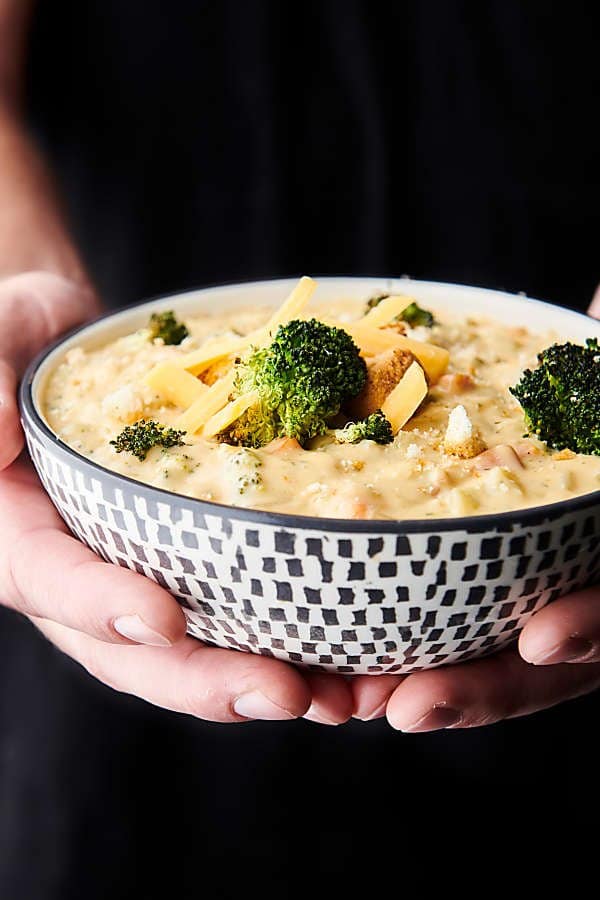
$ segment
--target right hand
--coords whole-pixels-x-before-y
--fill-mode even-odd
[[[182,608],[168,592],[138,573],[106,563],[70,534],[36,477],[30,462],[19,456],[24,444],[15,397],[18,379],[29,359],[53,338],[97,311],[90,290],[52,274],[31,273],[0,281],[0,510],[0,602],[26,615],[57,646],[102,681],[116,689],[136,695],[158,705],[214,721],[240,722],[252,719],[290,719],[301,716],[333,725],[347,720],[352,712],[352,695],[345,680],[332,675],[304,672],[276,659],[210,647],[185,635],[186,622]]]

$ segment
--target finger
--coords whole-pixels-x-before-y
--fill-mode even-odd
[[[30,359],[48,343],[64,331],[83,321],[98,310],[98,304],[91,289],[80,284],[54,274],[45,272],[29,272],[0,281],[0,314],[2,325],[0,332],[0,354],[20,375]]]
[[[592,301],[588,310],[589,315],[596,318],[600,318],[600,285],[598,285],[594,294]]]
[[[91,289],[51,273],[33,272],[7,278],[0,282],[0,432],[2,439],[0,450],[0,471],[10,464],[20,453],[23,443],[16,397],[17,374],[21,374],[28,361],[46,344],[60,333],[88,317],[98,310],[97,302]]]
[[[66,532],[66,527],[38,483],[32,479],[30,471],[22,463],[16,463],[0,475],[0,504],[3,514],[0,524],[0,595],[4,603],[23,613],[52,620],[105,641],[169,646],[184,637],[186,626],[184,612],[173,596],[150,580],[129,570],[104,562],[88,548]]]
[[[367,721],[383,717],[386,711],[387,704],[392,693],[407,676],[397,675],[379,675],[375,676],[365,675],[352,678],[352,687],[354,703],[353,717]]]
[[[15,539],[8,552],[10,578],[6,582],[3,598],[6,604],[25,614],[50,619],[104,641],[170,646],[180,640],[185,634],[186,626],[184,612],[173,596],[149,579],[132,571],[103,561],[76,539],[53,528],[41,528],[21,535]]]
[[[0,471],[8,466],[17,458],[23,447],[24,440],[22,431],[20,427],[18,408],[16,398],[16,391],[17,379],[14,371],[8,363],[0,358],[0,433],[2,437],[0,444]]]
[[[238,651],[209,647],[190,637],[171,648],[139,647],[121,647],[105,643],[51,622],[35,621],[41,631],[62,650],[81,664],[95,677],[117,690],[138,696],[158,706],[216,722],[241,722],[251,720],[289,720],[302,716],[310,706],[311,696],[308,684],[295,668],[279,660]]]
[[[479,726],[532,713],[586,693],[600,686],[600,665],[535,667],[528,664],[512,649],[482,660],[416,673],[410,676],[396,689],[387,706],[387,717],[393,728],[407,732],[433,731],[444,728],[463,728]]]
[[[311,706],[303,717],[319,724],[337,725],[344,723],[351,717],[353,709],[353,699],[350,684],[341,676],[332,673],[308,672],[303,673],[312,694]]]
[[[562,598],[539,611],[529,622],[521,634],[519,640],[519,651],[524,660],[535,665],[552,665],[560,663],[589,663],[600,662],[600,588],[593,587]]]

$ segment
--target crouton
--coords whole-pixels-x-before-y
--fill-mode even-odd
[[[466,459],[477,456],[486,449],[486,445],[474,427],[463,405],[458,405],[450,412],[447,428],[444,439],[444,450],[447,454]]]
[[[552,458],[556,460],[569,460],[575,458],[577,454],[571,450],[566,448],[552,454]]]
[[[411,352],[401,349],[390,349],[367,360],[367,377],[365,385],[360,393],[351,401],[347,404],[346,411],[357,419],[363,419],[383,406],[385,400],[400,381],[415,358]]]
[[[221,378],[231,369],[232,361],[228,356],[212,364],[202,371],[199,376],[204,384],[211,386],[217,382]]]

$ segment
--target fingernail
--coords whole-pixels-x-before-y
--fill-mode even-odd
[[[321,713],[317,713],[315,709],[311,706],[308,710],[304,715],[303,718],[307,719],[313,722],[324,725],[333,726],[337,726],[341,724],[341,723],[325,716]]]
[[[380,718],[385,715],[387,704],[387,699],[367,715],[355,715],[352,717],[365,722],[374,720]]]
[[[406,733],[433,731],[448,728],[459,723],[462,718],[462,713],[444,704],[436,704],[424,715],[412,724],[400,730]]]
[[[137,615],[119,616],[114,620],[113,625],[114,629],[121,635],[140,644],[161,647],[171,646],[171,641],[160,633],[152,629]]]
[[[274,703],[261,693],[257,691],[253,691],[242,695],[235,700],[233,704],[233,709],[235,713],[248,719],[263,720],[285,720],[296,719],[295,715]]]
[[[570,662],[575,662],[584,660],[593,650],[593,645],[591,641],[571,635],[568,639],[564,640],[550,648],[540,650],[531,656],[530,662],[536,665],[546,665]]]

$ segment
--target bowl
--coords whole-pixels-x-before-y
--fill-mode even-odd
[[[216,287],[160,298],[99,319],[55,343],[32,363],[22,382],[20,397],[23,425],[31,457],[47,493],[73,533],[106,560],[145,575],[169,590],[184,607],[190,634],[212,645],[270,656],[318,669],[350,674],[406,673],[483,656],[509,644],[537,610],[569,591],[580,588],[600,575],[600,491],[547,505],[497,514],[446,519],[357,521],[296,516],[234,507],[173,494],[112,472],[78,454],[55,436],[41,414],[39,400],[49,374],[71,346],[94,347],[145,324],[151,311],[168,306],[183,316],[194,311],[234,308],[247,304],[278,305],[296,281],[277,280]],[[382,290],[409,293],[427,306],[450,309],[460,316],[484,313],[504,322],[555,331],[579,340],[600,333],[600,326],[586,316],[517,295],[461,286],[382,278],[321,278],[320,297],[365,297]]]

